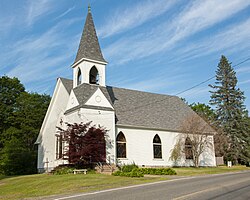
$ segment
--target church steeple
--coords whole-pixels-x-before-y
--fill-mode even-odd
[[[102,86],[105,86],[105,66],[107,63],[103,57],[98,40],[93,20],[90,5],[88,8],[88,12],[84,27],[79,46],[75,60],[72,66],[73,70],[73,87],[76,87],[81,84],[85,83],[90,84],[94,84]]]
[[[89,3],[88,8],[88,12],[91,13],[91,7]]]
[[[75,59],[75,63],[79,61],[84,58],[104,62],[106,63],[105,59],[103,57],[98,40],[95,28],[93,19],[92,17],[90,5],[88,7],[88,12],[84,27],[80,42],[77,54]]]

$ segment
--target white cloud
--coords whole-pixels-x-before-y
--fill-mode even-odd
[[[250,83],[250,80],[244,80],[246,81],[242,81],[237,84],[241,85],[245,84]]]
[[[198,87],[191,90],[189,90],[177,96],[180,96],[184,98],[194,98],[192,99],[199,97],[197,98],[201,98],[201,97],[206,95],[210,95],[209,91],[212,89],[207,86],[201,86],[203,87]]]
[[[55,18],[54,20],[57,20],[63,17],[76,8],[75,7],[74,5],[73,7],[72,7],[68,9],[64,12]]]
[[[123,8],[114,12],[107,20],[108,22],[103,26],[102,26],[98,32],[99,37],[106,37],[119,33],[123,32],[138,26],[144,23],[149,20],[161,15],[171,8],[177,1],[172,0],[172,1],[153,0],[148,0],[142,2],[142,1],[138,4],[137,5],[133,5],[133,7],[129,7],[125,9]]]
[[[12,26],[13,28],[14,22],[14,17],[12,16],[3,16],[5,17],[1,17],[0,20],[0,33],[1,37],[2,35],[7,33],[11,28]]]
[[[242,51],[243,53],[245,48],[249,48],[249,43],[245,42],[250,40],[250,19],[246,20],[241,23],[234,24],[228,27],[222,32],[219,33],[211,36],[206,37],[202,39],[189,44],[177,50],[176,53],[180,55],[178,58],[179,62],[181,60],[187,60],[202,56],[211,54],[212,53],[221,51],[224,54],[229,54],[229,53]]]
[[[28,8],[26,21],[27,25],[31,25],[41,17],[45,14],[48,14],[52,6],[52,1],[50,0],[38,0],[40,1],[29,0],[28,4]]]
[[[62,67],[66,67],[67,63],[70,65],[69,60],[72,60],[75,50],[76,46],[77,36],[72,37],[67,35],[67,32],[62,31],[62,29],[67,28],[75,22],[80,19],[76,18],[71,20],[66,20],[59,23],[46,32],[40,35],[30,36],[21,40],[13,45],[11,51],[9,51],[7,56],[10,58],[16,58],[16,66],[6,73],[10,76],[16,76],[20,78],[23,83],[29,83],[33,81],[38,81],[43,80],[46,76],[46,79],[56,76]],[[48,70],[51,73],[47,73]]]
[[[250,1],[240,0],[228,1],[226,4],[224,0],[208,0],[204,1],[194,1],[192,5],[182,12],[176,20],[174,20],[177,32],[179,36],[178,37],[188,34],[196,32],[222,21],[250,5]]]
[[[122,87],[136,90],[143,91],[154,92],[167,93],[175,87],[176,87],[182,84],[184,81],[187,75],[188,74],[182,74],[174,75],[168,74],[166,77],[166,74],[162,74],[159,76],[159,74],[155,74],[158,75],[158,76],[154,76],[150,79],[142,80],[138,81],[138,79],[131,79],[130,81],[124,82],[119,82],[118,86],[121,85],[122,85]]]
[[[249,73],[250,71],[250,66],[246,66],[248,67],[241,67],[235,70],[237,74],[242,74]]]
[[[139,59],[167,50],[170,50],[182,40],[200,31],[210,27],[232,16],[236,13],[247,7],[250,3],[244,0],[229,1],[225,4],[224,0],[208,0],[204,1],[196,1],[191,4],[186,6],[184,10],[179,13],[177,17],[173,18],[172,23],[163,23],[156,27],[146,33],[143,33],[128,37],[124,37],[104,49],[104,53],[107,58],[116,62],[116,64],[122,64],[132,60]],[[235,38],[242,41],[245,39],[239,38]],[[248,33],[248,28],[247,30],[243,33]]]

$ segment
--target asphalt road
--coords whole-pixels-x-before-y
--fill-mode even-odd
[[[229,174],[211,175],[178,179],[155,183],[137,186],[107,190],[90,193],[80,194],[65,197],[53,198],[59,200],[166,200],[170,199],[179,200],[190,200],[188,199],[197,200],[204,200],[208,199],[219,200],[250,200],[250,171],[245,172],[241,172]]]

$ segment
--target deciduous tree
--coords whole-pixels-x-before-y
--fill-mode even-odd
[[[14,119],[13,116],[13,112],[15,111],[17,98],[25,91],[24,87],[17,78],[10,78],[6,76],[2,76],[1,78],[0,76],[0,150],[3,146],[2,137],[3,132],[7,129],[12,125]]]
[[[211,126],[216,130],[216,134],[214,135],[214,139],[215,155],[218,157],[224,156],[225,154],[225,149],[227,149],[228,145],[228,139],[222,130],[220,126],[218,126],[215,112],[210,106],[203,103],[193,103],[189,105],[199,116],[200,116]]]
[[[216,116],[214,111],[210,106],[203,103],[193,103],[189,105],[195,112],[210,124],[210,125],[214,123]]]
[[[11,175],[32,173],[36,172],[36,161],[37,151],[34,143],[37,137],[50,101],[50,96],[46,95],[42,95],[35,93],[30,93],[26,92],[24,87],[17,78],[11,78],[4,76],[0,78],[0,155],[0,169],[3,173]],[[25,165],[22,161],[26,161]]]
[[[176,145],[172,151],[171,156],[170,158],[175,162],[182,159],[183,156],[185,156],[185,159],[189,159],[193,160],[193,163],[195,167],[199,167],[200,159],[201,154],[205,151],[208,151],[213,152],[213,140],[211,136],[211,129],[208,130],[208,125],[202,118],[195,114],[192,114],[185,118],[185,119],[181,124],[180,126],[183,133],[179,134]]]
[[[94,162],[106,162],[106,141],[105,139],[107,130],[102,127],[91,126],[91,122],[87,123],[77,123],[71,124],[67,123],[67,129],[63,130],[62,128],[58,128],[59,132],[58,134],[62,136],[62,140],[64,143],[64,159],[68,160],[70,164],[84,164]]]
[[[208,124],[200,117],[194,114],[193,115],[189,115],[183,122],[181,125],[182,132],[184,132],[183,136],[185,139],[189,138],[191,142],[189,145],[190,145],[192,151],[189,152],[192,154],[193,160],[195,167],[199,167],[200,159],[201,154],[206,150],[208,150],[212,152],[211,148],[213,148],[213,141],[211,135],[211,131],[210,134],[208,128]],[[185,153],[189,153],[185,151]]]

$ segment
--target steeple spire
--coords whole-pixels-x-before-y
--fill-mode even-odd
[[[91,7],[89,2],[88,7],[88,13],[91,13]]]
[[[104,62],[106,63],[105,59],[103,57],[98,40],[95,28],[94,23],[91,12],[91,8],[89,4],[88,8],[88,12],[84,27],[80,42],[78,50],[75,61],[75,63],[79,61],[83,58]]]

